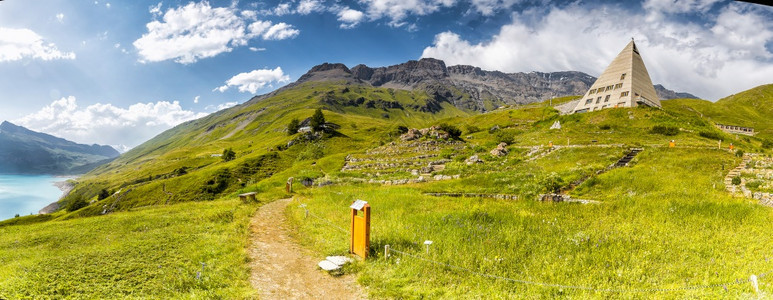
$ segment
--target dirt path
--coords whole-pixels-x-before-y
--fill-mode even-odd
[[[252,243],[249,249],[249,254],[252,260],[250,264],[252,271],[250,280],[254,288],[260,290],[260,299],[365,299],[364,293],[361,288],[357,285],[353,276],[332,277],[318,268],[317,263],[325,257],[312,257],[295,242],[289,233],[287,221],[283,211],[292,199],[282,199],[262,206],[251,221],[251,237]]]

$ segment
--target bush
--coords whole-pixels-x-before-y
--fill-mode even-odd
[[[68,203],[66,209],[68,212],[72,212],[80,209],[84,207],[88,206],[88,202],[86,201],[82,195],[75,195]]]
[[[206,194],[216,195],[222,192],[228,188],[232,176],[229,169],[225,168],[218,171],[214,174],[212,178],[207,181],[205,185],[201,187],[201,191]],[[210,196],[206,198],[211,198]]]
[[[400,135],[404,134],[408,132],[409,128],[403,125],[399,125],[396,130],[396,132],[399,136]]]
[[[481,131],[481,129],[480,128],[473,125],[468,125],[470,124],[466,125],[466,129],[468,133],[469,134],[470,134]]]
[[[546,193],[558,193],[564,184],[564,180],[555,172],[552,172],[544,178],[541,183]]]
[[[319,131],[324,129],[324,124],[325,126],[326,121],[321,109],[319,107],[315,112],[311,118],[310,123],[311,128],[315,131]]]
[[[599,126],[600,130],[607,130],[611,129],[611,126],[608,124],[604,124]]]
[[[739,176],[735,176],[734,178],[733,176],[731,183],[734,185],[740,185],[741,183],[741,177]]]
[[[763,182],[759,180],[755,180],[745,183],[746,187],[752,190],[757,190],[763,183]]]
[[[236,155],[234,151],[230,148],[224,150],[222,156],[222,160],[226,162],[233,160],[236,158]]]
[[[773,149],[773,141],[769,140],[763,140],[762,143],[761,147],[765,149]]]
[[[735,156],[737,157],[741,157],[745,154],[744,153],[742,150],[739,149],[735,152]]]
[[[102,200],[107,198],[111,195],[110,194],[106,189],[103,189],[99,192],[97,200]]]
[[[651,133],[655,134],[659,134],[669,136],[674,136],[678,134],[680,130],[676,127],[670,126],[666,126],[656,125],[658,126],[653,126],[650,132]]]
[[[324,155],[324,145],[317,143],[309,143],[306,147],[297,157],[297,161],[309,160],[322,158]]]
[[[443,123],[439,125],[440,129],[448,133],[451,139],[458,139],[461,135],[461,130],[456,127],[456,126],[445,123]]]
[[[718,133],[716,132],[706,131],[702,131],[698,134],[702,137],[715,140],[722,140],[722,136]]]
[[[293,135],[298,132],[298,131],[300,128],[300,123],[298,119],[297,118],[293,118],[288,124],[287,127],[287,134],[289,135]]]
[[[500,130],[495,133],[495,140],[497,144],[501,143],[505,143],[509,145],[514,143],[515,139],[515,133],[511,131]]]

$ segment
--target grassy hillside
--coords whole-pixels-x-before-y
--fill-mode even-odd
[[[726,172],[742,160],[725,148],[730,141],[743,151],[769,154],[758,137],[748,138],[725,134],[714,127],[716,119],[734,116],[722,101],[712,105],[695,100],[664,100],[664,110],[650,108],[614,109],[564,116],[544,105],[505,108],[482,114],[459,110],[449,103],[437,102],[423,92],[376,88],[344,82],[306,82],[173,128],[79,179],[73,192],[61,202],[65,208],[51,215],[23,217],[0,222],[0,250],[0,263],[12,263],[0,273],[0,298],[47,296],[57,297],[251,298],[244,253],[248,241],[244,228],[258,204],[235,201],[237,194],[255,190],[261,203],[295,195],[297,201],[287,210],[300,239],[316,255],[344,254],[348,250],[347,236],[325,227],[328,222],[307,218],[297,204],[306,203],[310,210],[341,227],[347,227],[347,203],[356,198],[373,203],[373,258],[350,269],[376,298],[513,298],[534,295],[553,297],[742,297],[750,292],[745,288],[681,290],[664,294],[641,294],[618,291],[622,289],[671,288],[722,283],[773,269],[768,260],[773,211],[747,200],[729,197],[722,184]],[[459,127],[459,140],[438,140],[428,137],[406,142],[398,139],[405,127],[422,128],[443,123]],[[318,135],[285,132],[290,119],[309,119],[318,107],[337,129]],[[596,201],[591,204],[538,202],[537,195],[556,187],[576,198]],[[427,193],[463,193],[504,194],[512,199],[435,197]],[[628,167],[607,169],[633,146],[645,149]],[[479,274],[536,282],[592,287],[598,291],[535,285],[487,277]],[[773,128],[762,112],[753,122],[756,128]],[[755,102],[736,100],[733,109],[754,109]],[[404,253],[383,258],[385,243]],[[288,177],[296,178],[293,195],[283,191]],[[496,156],[489,152],[504,141],[507,155]],[[237,157],[228,162],[218,155],[231,148]],[[112,290],[103,295],[93,285],[112,286]],[[421,243],[425,240],[434,241],[429,255]],[[439,266],[408,255],[463,268]],[[195,277],[204,262],[205,279]],[[311,179],[316,185],[305,187],[300,180]],[[695,111],[709,107],[713,117]],[[773,96],[762,93],[762,101],[773,102]],[[560,130],[549,129],[556,120],[563,126]],[[575,190],[570,184],[587,178]],[[676,140],[677,148],[668,148],[669,140]],[[717,139],[724,140],[723,149],[717,149]],[[466,163],[473,156],[479,157],[477,163]],[[108,191],[109,197],[98,197],[102,190]]]
[[[679,99],[663,101],[664,108],[671,110],[677,110],[694,113],[716,123],[742,126],[747,127],[754,127],[758,133],[757,137],[768,139],[773,139],[773,126],[770,120],[773,115],[773,84],[761,86],[721,99],[714,103],[708,101],[695,99]]]

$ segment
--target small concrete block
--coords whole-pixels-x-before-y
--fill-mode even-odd
[[[336,270],[342,268],[329,260],[323,260],[317,265],[324,270],[329,272],[330,271]]]
[[[331,262],[338,266],[342,266],[345,264],[353,261],[352,259],[345,256],[328,256],[326,259],[326,260]]]

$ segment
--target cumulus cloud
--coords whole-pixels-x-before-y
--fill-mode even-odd
[[[56,16],[56,18],[59,23],[63,23],[63,22],[65,15],[62,13],[58,13]]]
[[[338,21],[342,22],[339,27],[345,29],[350,29],[355,27],[364,19],[364,14],[360,11],[348,8],[342,8],[338,13]]]
[[[262,10],[260,14],[267,15],[281,16],[285,15],[290,14],[293,12],[291,8],[291,4],[289,3],[280,3],[282,4],[278,4],[275,8],[267,10]]]
[[[212,111],[219,111],[225,109],[230,108],[234,106],[238,105],[238,102],[225,102],[227,103],[222,103],[216,106],[214,105],[210,105],[205,108],[205,110]]]
[[[199,103],[200,96],[198,94],[196,97],[195,95],[193,102],[195,103]]]
[[[475,65],[486,69],[512,72],[579,70],[597,77],[633,36],[634,37],[653,81],[675,90],[688,92],[713,100],[766,83],[773,77],[773,63],[770,50],[764,47],[773,43],[773,25],[766,16],[744,4],[733,3],[720,12],[713,24],[705,25],[681,21],[677,18],[668,18],[655,22],[647,22],[653,12],[647,11],[636,14],[612,6],[596,7],[573,5],[532,10],[514,14],[512,23],[502,26],[498,33],[489,40],[475,43],[466,40],[453,31],[437,34],[432,45],[424,49],[422,56],[443,59],[448,65],[463,64]]]
[[[226,81],[225,85],[216,88],[212,91],[217,91],[224,92],[232,87],[237,87],[240,92],[249,92],[253,94],[258,90],[273,82],[282,83],[289,82],[290,79],[288,75],[285,75],[280,67],[273,69],[260,69],[245,73],[238,74]]]
[[[58,49],[55,44],[44,41],[43,38],[33,31],[25,28],[19,29],[0,27],[0,62],[9,61],[17,61],[26,58],[40,59],[44,60],[65,59],[75,59],[76,55],[72,52],[63,52]]]
[[[292,38],[298,35],[300,31],[285,23],[279,23],[274,25],[269,21],[256,21],[248,26],[245,20],[252,20],[256,16],[250,11],[240,11],[235,7],[213,7],[206,1],[196,3],[192,2],[182,7],[168,9],[161,17],[161,3],[148,9],[151,14],[162,19],[153,20],[145,26],[149,30],[132,44],[138,49],[142,62],[153,62],[169,60],[184,64],[193,63],[200,59],[215,56],[222,53],[232,51],[234,47],[246,46],[249,40],[259,36],[266,40],[278,40]],[[256,29],[261,29],[258,35]]]
[[[36,112],[13,121],[15,123],[34,130],[47,133],[80,143],[92,144],[125,145],[129,147],[134,147],[164,131],[183,122],[205,116],[207,114],[184,110],[178,102],[159,101],[154,103],[137,103],[125,108],[113,106],[112,104],[94,104],[83,108],[78,105],[75,97],[70,96],[55,101]]]

